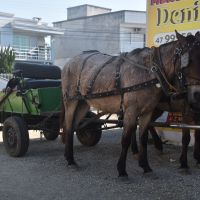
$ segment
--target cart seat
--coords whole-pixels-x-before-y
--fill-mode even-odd
[[[61,80],[50,80],[40,79],[42,80],[36,79],[26,79],[23,84],[24,85],[21,85],[23,89],[35,89],[40,88],[55,87],[60,87],[61,85]]]
[[[17,62],[14,66],[14,70],[13,74],[17,77],[29,78],[34,79],[60,79],[61,77],[61,70],[58,66],[52,65],[48,65],[32,63],[28,63]]]

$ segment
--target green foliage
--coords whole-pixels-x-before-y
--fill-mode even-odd
[[[15,60],[15,54],[11,48],[9,47],[11,46],[9,46],[5,48],[1,48],[0,51],[0,73],[11,73],[12,71],[12,66]]]

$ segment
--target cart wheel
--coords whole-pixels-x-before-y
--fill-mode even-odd
[[[15,116],[14,117],[10,117],[5,120],[3,126],[3,142],[6,150],[9,155],[13,157],[19,157],[24,156],[28,149],[29,143],[29,137],[28,130],[27,126],[25,122],[22,118]]]
[[[59,125],[59,121],[54,121],[50,120],[46,122],[45,126],[45,130],[43,130],[43,134],[47,141],[48,140],[54,140],[58,137],[60,129]]]
[[[92,146],[96,145],[99,141],[101,137],[102,133],[101,126],[101,124],[97,123],[93,123],[89,124],[81,129],[77,130],[76,133],[78,139],[80,143],[86,146]],[[95,117],[96,115],[95,113],[89,112],[86,117]]]
[[[60,130],[57,130],[53,131],[47,131],[49,132],[45,131],[44,130],[43,134],[47,141],[48,140],[54,140],[58,137],[59,133],[58,135],[59,131]]]

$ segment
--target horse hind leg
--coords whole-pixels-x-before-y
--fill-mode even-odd
[[[136,125],[133,129],[133,132],[131,138],[131,150],[134,156],[138,154],[138,152],[139,152],[137,143],[136,134],[137,127]]]
[[[161,139],[158,135],[154,127],[149,127],[149,129],[145,131],[149,132],[148,131],[152,134],[151,135],[154,143],[155,148],[161,153],[163,152],[163,144]],[[136,138],[136,131],[135,129],[133,135],[132,133],[131,142],[131,150],[134,156],[138,155],[139,152]],[[148,134],[147,132],[146,134]]]
[[[161,139],[158,135],[156,129],[153,127],[149,127],[149,131],[151,134],[152,138],[154,142],[154,145],[157,150],[162,153],[163,151],[163,144]]]
[[[74,132],[76,128],[85,115],[89,109],[89,106],[81,101],[80,102],[76,101],[72,101],[74,102],[67,102],[67,106],[65,108],[65,127],[64,125],[65,131],[64,129],[65,137],[65,157],[68,163],[68,165],[71,165],[76,164],[74,160],[73,143]]]
[[[163,144],[161,139],[158,135],[156,130],[155,127],[151,126],[150,128],[149,126],[149,131],[151,135],[154,142],[154,145],[157,150],[162,153],[163,151]],[[152,118],[152,119],[150,120],[155,121],[163,114],[163,111],[157,108],[156,108],[153,113]]]
[[[64,155],[68,163],[68,165],[72,165],[75,164],[73,152],[73,134],[74,136],[73,124],[75,111],[78,103],[77,101],[66,102],[65,107],[65,118],[64,123],[63,130],[65,141],[65,151]]]

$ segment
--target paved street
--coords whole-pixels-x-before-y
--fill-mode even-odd
[[[154,171],[152,176],[143,175],[142,171],[138,166],[137,161],[133,159],[133,155],[129,152],[127,160],[127,171],[129,174],[129,181],[121,181],[117,176],[116,164],[121,150],[120,140],[121,136],[121,130],[105,131],[99,144],[94,147],[90,148],[83,146],[76,140],[74,149],[76,161],[79,165],[79,169],[72,169],[68,167],[63,156],[64,148],[59,139],[55,141],[49,142],[44,139],[40,140],[38,132],[33,139],[32,135],[28,152],[24,158],[12,158],[7,155],[4,149],[2,142],[0,142],[0,200],[33,200],[37,199],[48,200],[76,200],[89,199],[93,200],[100,199],[113,199],[117,200],[124,199],[149,199],[174,199],[199,199],[200,171],[196,166],[195,162],[192,157],[192,148],[189,149],[189,161],[191,174],[187,175],[180,173],[178,169],[179,165],[178,161],[180,153],[180,147],[169,145],[164,145],[164,155],[158,155],[152,144],[148,146],[150,164]]]

